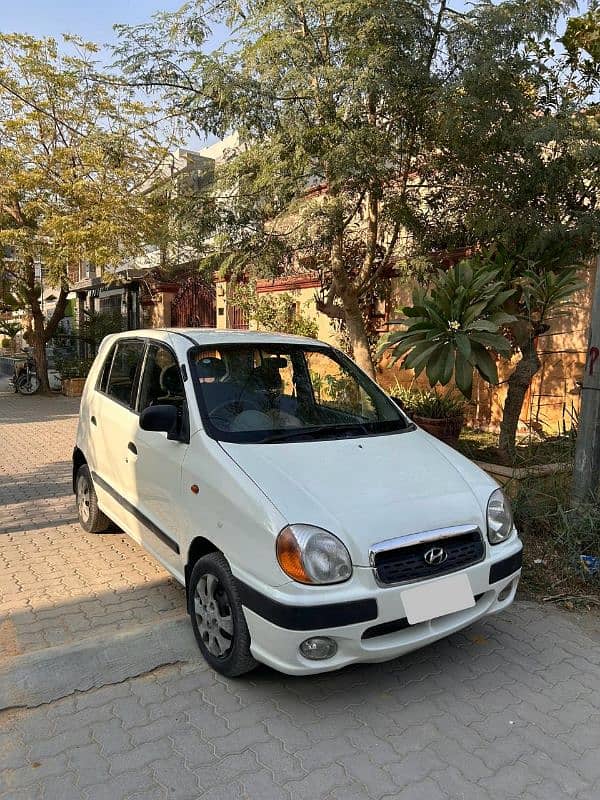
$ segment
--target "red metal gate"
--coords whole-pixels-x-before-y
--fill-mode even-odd
[[[216,327],[216,294],[214,284],[210,283],[200,275],[191,275],[181,285],[171,303],[171,324],[175,327]]]

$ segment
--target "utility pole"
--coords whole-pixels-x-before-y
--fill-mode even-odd
[[[600,254],[596,259],[596,274],[590,326],[590,332],[582,385],[572,489],[572,501],[575,506],[595,498],[600,487]]]

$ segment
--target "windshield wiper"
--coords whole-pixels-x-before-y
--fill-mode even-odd
[[[305,437],[318,439],[324,434],[331,434],[333,439],[340,434],[345,434],[369,435],[366,425],[359,423],[349,423],[342,425],[321,425],[308,428],[298,429],[291,429],[287,431],[268,436],[261,440],[260,443],[272,443],[286,441],[290,441]]]

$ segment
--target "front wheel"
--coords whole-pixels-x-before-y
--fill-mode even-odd
[[[17,380],[16,387],[17,391],[24,395],[31,395],[39,389],[39,380],[35,374],[31,373],[29,375],[25,374],[21,375]]]
[[[192,570],[189,587],[191,620],[194,633],[200,649],[206,661],[213,669],[227,677],[236,677],[252,670],[257,664],[250,652],[250,637],[234,578],[226,558],[220,552],[213,552],[199,559]]]

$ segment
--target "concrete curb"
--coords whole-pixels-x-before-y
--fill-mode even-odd
[[[86,638],[77,643],[34,651],[0,662],[0,710],[22,707],[33,707],[56,700],[71,694],[110,684],[114,684],[150,671],[163,665],[191,661],[203,663],[187,615],[179,615],[145,626],[140,626],[95,638]]]

